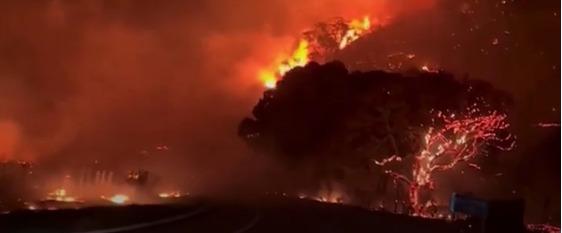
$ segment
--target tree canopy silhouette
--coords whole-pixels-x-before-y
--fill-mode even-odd
[[[444,72],[428,72],[413,70],[403,74],[380,71],[358,72],[349,72],[341,62],[336,61],[321,65],[313,62],[303,67],[296,68],[286,74],[277,84],[276,89],[266,90],[252,112],[253,117],[244,119],[239,125],[239,135],[256,150],[282,158],[288,161],[298,161],[304,159],[316,159],[322,163],[355,166],[365,166],[365,160],[385,157],[390,155],[409,156],[419,149],[423,136],[429,126],[436,124],[431,114],[440,111],[446,114],[462,114],[477,105],[481,112],[497,111],[506,112],[510,102],[509,96],[483,81],[466,79],[459,80]]]

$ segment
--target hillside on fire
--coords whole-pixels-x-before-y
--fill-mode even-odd
[[[0,0],[0,233],[30,233],[258,232],[521,233],[560,233],[561,213],[561,87],[560,0],[534,0],[166,0],[46,0],[40,1]]]

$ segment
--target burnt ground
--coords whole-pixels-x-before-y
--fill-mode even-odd
[[[338,232],[384,232],[395,233],[426,232],[430,233],[451,232],[478,232],[476,224],[470,224],[465,221],[456,222],[418,218],[378,211],[369,211],[362,208],[297,199],[280,199],[254,202],[242,201],[212,201],[200,199],[160,205],[144,205],[93,207],[78,209],[30,211],[15,211],[8,214],[0,215],[0,233],[47,233],[86,232],[98,233],[115,232],[132,232],[136,233],[155,232],[161,233],[188,232]]]

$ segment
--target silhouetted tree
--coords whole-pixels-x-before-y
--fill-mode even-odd
[[[244,119],[239,126],[239,135],[254,148],[259,151],[282,159],[289,163],[296,163],[307,160],[322,168],[323,172],[320,176],[327,179],[334,178],[341,178],[355,172],[369,169],[370,160],[383,158],[392,155],[409,156],[418,151],[424,134],[429,126],[434,124],[432,114],[440,110],[445,114],[459,114],[470,110],[476,102],[481,111],[506,111],[509,97],[486,82],[466,79],[460,81],[447,73],[413,71],[403,74],[380,71],[362,72],[349,72],[341,62],[332,62],[324,65],[311,63],[304,67],[296,68],[286,74],[275,89],[267,90],[252,111],[253,117]]]
[[[315,24],[313,28],[303,33],[303,37],[309,42],[310,56],[313,60],[319,61],[331,54],[333,54],[339,50],[340,42],[349,28],[348,24],[344,20],[343,18],[335,18],[329,22],[324,22]]]

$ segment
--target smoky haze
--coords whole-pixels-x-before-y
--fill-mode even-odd
[[[290,48],[299,34],[313,23],[335,17],[359,17],[367,14],[379,17],[397,17],[403,13],[430,8],[434,2],[429,0],[407,1],[337,1],[302,1],[297,4],[293,1],[165,1],[51,1],[1,1],[0,6],[0,160],[21,159],[32,160],[61,174],[75,167],[94,162],[100,162],[111,168],[129,169],[149,166],[166,176],[180,179],[197,177],[206,183],[210,180],[221,181],[229,171],[251,171],[262,167],[256,158],[249,158],[245,148],[236,136],[236,128],[239,121],[248,112],[263,89],[255,76],[259,66],[266,64],[281,50]],[[169,148],[165,152],[155,149],[163,144]]]
[[[531,198],[537,213],[543,213],[543,207],[559,204],[559,170],[559,128],[535,128],[538,121],[559,123],[560,69],[559,47],[560,3],[556,1],[521,1],[379,0],[311,0],[305,1],[271,0],[154,1],[142,0],[96,1],[26,1],[8,0],[0,2],[0,160],[11,159],[33,160],[57,175],[97,160],[111,169],[127,170],[143,167],[154,171],[166,180],[208,188],[236,184],[235,179],[247,181],[263,170],[278,168],[277,164],[261,156],[253,156],[236,134],[238,123],[249,113],[264,89],[256,76],[259,69],[269,65],[280,53],[292,49],[301,33],[315,24],[337,17],[359,18],[365,15],[388,20],[388,25],[357,41],[335,56],[353,70],[389,69],[388,64],[398,57],[415,53],[415,58],[407,60],[415,67],[426,65],[444,69],[457,75],[486,80],[513,96],[515,111],[509,115],[519,142],[513,154],[501,157],[511,165],[502,170],[482,168],[486,173],[502,172],[502,191],[521,193]],[[551,208],[546,211],[557,219],[560,210]],[[170,149],[161,150],[163,144]]]

